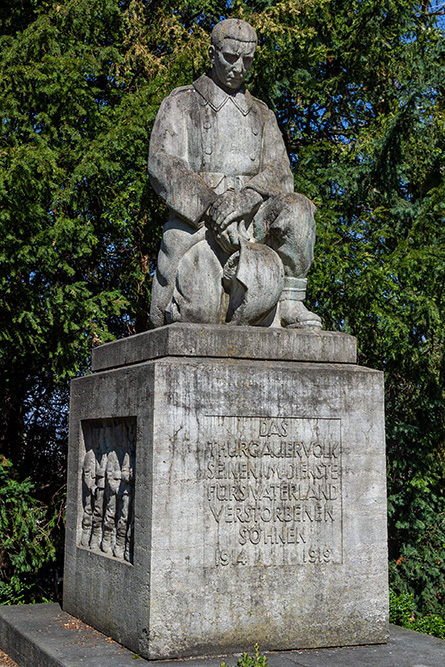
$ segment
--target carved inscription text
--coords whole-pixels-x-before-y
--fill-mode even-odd
[[[307,564],[320,563],[329,564],[342,562],[342,516],[340,419],[320,419],[237,417],[208,416],[205,421],[204,449],[206,556],[207,566]]]

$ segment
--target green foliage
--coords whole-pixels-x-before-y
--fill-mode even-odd
[[[68,382],[73,375],[88,372],[91,346],[146,329],[150,287],[165,210],[152,191],[146,175],[147,140],[160,102],[173,87],[189,83],[207,67],[208,32],[221,17],[236,16],[249,20],[257,29],[260,44],[248,87],[276,111],[294,170],[296,190],[310,197],[318,205],[316,259],[310,274],[309,302],[324,319],[325,328],[354,333],[358,338],[360,363],[385,371],[388,461],[390,576],[396,594],[411,592],[419,609],[443,616],[445,581],[444,551],[445,363],[445,177],[445,51],[439,4],[397,0],[358,1],[284,0],[69,0],[63,2],[6,1],[0,10],[0,65],[2,122],[0,128],[0,438],[3,454],[13,461],[19,479],[32,478],[39,498],[48,506],[65,476]]]
[[[241,657],[236,662],[234,667],[267,667],[268,663],[268,660],[266,656],[260,654],[259,649],[259,645],[256,643],[254,646],[254,655],[250,655],[246,652],[242,653]],[[222,662],[220,667],[228,667],[227,663]]]
[[[445,639],[445,619],[435,614],[418,615],[412,593],[404,593],[397,595],[390,589],[390,612],[389,619],[391,623],[413,630]]]
[[[437,515],[434,508],[440,505],[440,501],[426,489],[423,494],[414,492],[409,499],[411,503],[405,512],[407,516],[405,520],[396,522],[396,528],[399,533],[400,546],[398,558],[390,561],[390,580],[394,590],[403,595],[409,592],[414,594],[419,609],[426,612],[434,613],[444,616],[443,593],[445,589],[445,570],[444,565],[445,543],[445,536],[444,513]],[[443,481],[439,480],[435,483],[439,486]]]
[[[14,479],[11,462],[3,458],[0,462],[0,604],[17,604],[34,599],[38,593],[32,574],[45,563],[55,558],[55,550],[51,537],[51,531],[56,524],[57,516],[47,517],[47,508],[33,496],[34,485],[27,479],[21,482]]]

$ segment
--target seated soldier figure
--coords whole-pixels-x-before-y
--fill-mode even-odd
[[[304,306],[307,274],[312,263],[315,238],[315,206],[305,197],[293,192],[293,179],[285,146],[274,115],[263,102],[253,97],[244,87],[244,80],[252,64],[257,42],[256,34],[250,24],[230,18],[217,24],[212,32],[209,52],[212,68],[192,84],[175,89],[162,103],[152,131],[149,156],[149,172],[154,189],[166,201],[170,214],[164,229],[153,286],[150,319],[152,328],[175,322],[217,323],[321,329],[321,319]]]

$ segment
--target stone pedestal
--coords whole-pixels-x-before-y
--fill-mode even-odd
[[[73,381],[71,403],[67,529],[63,608],[148,659],[227,653],[251,649],[255,641],[265,650],[364,644],[387,641],[387,567],[383,373],[356,366],[355,339],[341,334],[204,325],[176,324],[99,347],[93,353],[93,374]]]

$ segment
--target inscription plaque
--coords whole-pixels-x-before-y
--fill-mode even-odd
[[[201,423],[204,466],[201,470],[204,480],[205,565],[211,567],[279,566],[301,564],[321,564],[328,565],[342,563],[342,500],[341,419],[264,417],[206,416]]]

